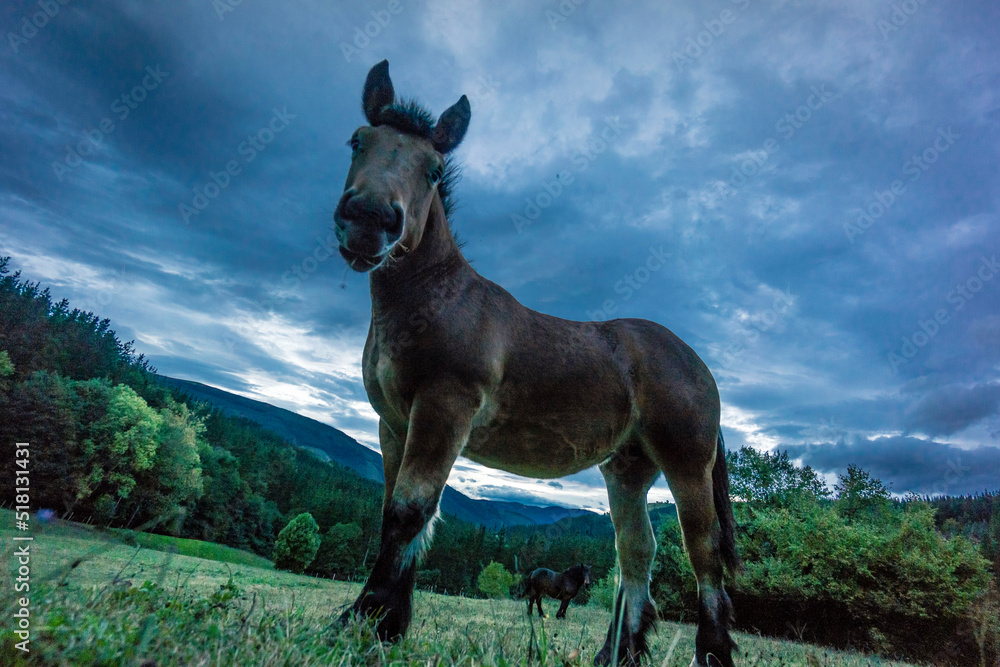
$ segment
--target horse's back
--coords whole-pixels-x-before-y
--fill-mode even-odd
[[[525,591],[524,596],[531,598],[537,597],[545,592],[547,583],[554,573],[546,568],[537,568],[529,574],[525,583]]]
[[[599,463],[630,440],[645,437],[635,429],[652,425],[653,432],[712,430],[704,424],[718,424],[718,393],[710,372],[695,352],[665,326],[646,320],[626,318],[597,323],[567,320],[528,309],[500,287],[483,278],[479,295],[471,299],[479,316],[481,332],[488,337],[478,349],[490,351],[476,362],[495,367],[494,382],[487,389],[464,454],[482,464],[530,477],[553,478],[574,473]]]
[[[530,573],[529,577],[529,581],[539,581],[552,578],[556,573],[552,570],[545,568],[537,568]]]

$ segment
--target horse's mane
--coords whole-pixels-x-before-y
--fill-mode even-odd
[[[379,112],[378,119],[379,124],[386,125],[402,132],[423,138],[431,140],[436,119],[430,111],[414,99],[404,99],[396,103],[386,106]],[[451,156],[446,156],[444,174],[437,187],[446,216],[450,216],[454,205],[453,189],[460,177],[460,171],[458,166]]]

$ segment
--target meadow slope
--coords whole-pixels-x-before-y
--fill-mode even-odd
[[[75,524],[42,525],[32,544],[31,585],[32,643],[29,655],[17,651],[7,630],[0,645],[0,664],[131,665],[363,665],[391,664],[452,665],[588,665],[603,641],[610,614],[594,606],[571,606],[567,620],[528,618],[523,603],[512,600],[482,600],[418,592],[411,634],[399,645],[385,646],[374,640],[368,628],[357,626],[342,630],[332,625],[332,614],[350,602],[359,589],[359,584],[309,578],[241,562],[238,554],[200,546],[200,553],[226,560],[220,561],[128,545],[113,535]],[[736,633],[744,666],[783,665],[905,665],[875,657]],[[687,666],[693,652],[694,626],[662,622],[653,644],[653,665]],[[2,512],[3,570],[8,573],[14,567],[9,512]],[[4,582],[4,625],[8,624],[14,600]],[[149,544],[169,549],[169,537]],[[554,615],[557,604],[550,600],[546,610]]]

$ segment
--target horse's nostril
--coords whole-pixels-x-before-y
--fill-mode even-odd
[[[340,199],[338,203],[337,209],[343,210],[346,206],[355,193],[353,188],[352,188],[345,191]]]
[[[395,214],[394,222],[391,225],[387,230],[391,235],[398,237],[402,235],[405,218],[405,213],[402,207],[399,203],[393,202],[392,207]]]

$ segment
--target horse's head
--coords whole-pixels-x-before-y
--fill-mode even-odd
[[[581,563],[570,568],[565,572],[581,586],[589,586],[591,583],[591,565],[586,565]]]
[[[364,272],[380,267],[389,257],[397,257],[414,250],[420,243],[432,204],[445,185],[448,168],[445,156],[459,145],[467,129],[471,114],[469,102],[464,95],[435,122],[433,117],[415,103],[396,103],[394,90],[388,72],[388,62],[384,60],[372,68],[367,77],[362,96],[364,113],[370,125],[361,127],[351,136],[352,161],[343,193],[334,213],[335,229],[342,255],[354,270]]]

